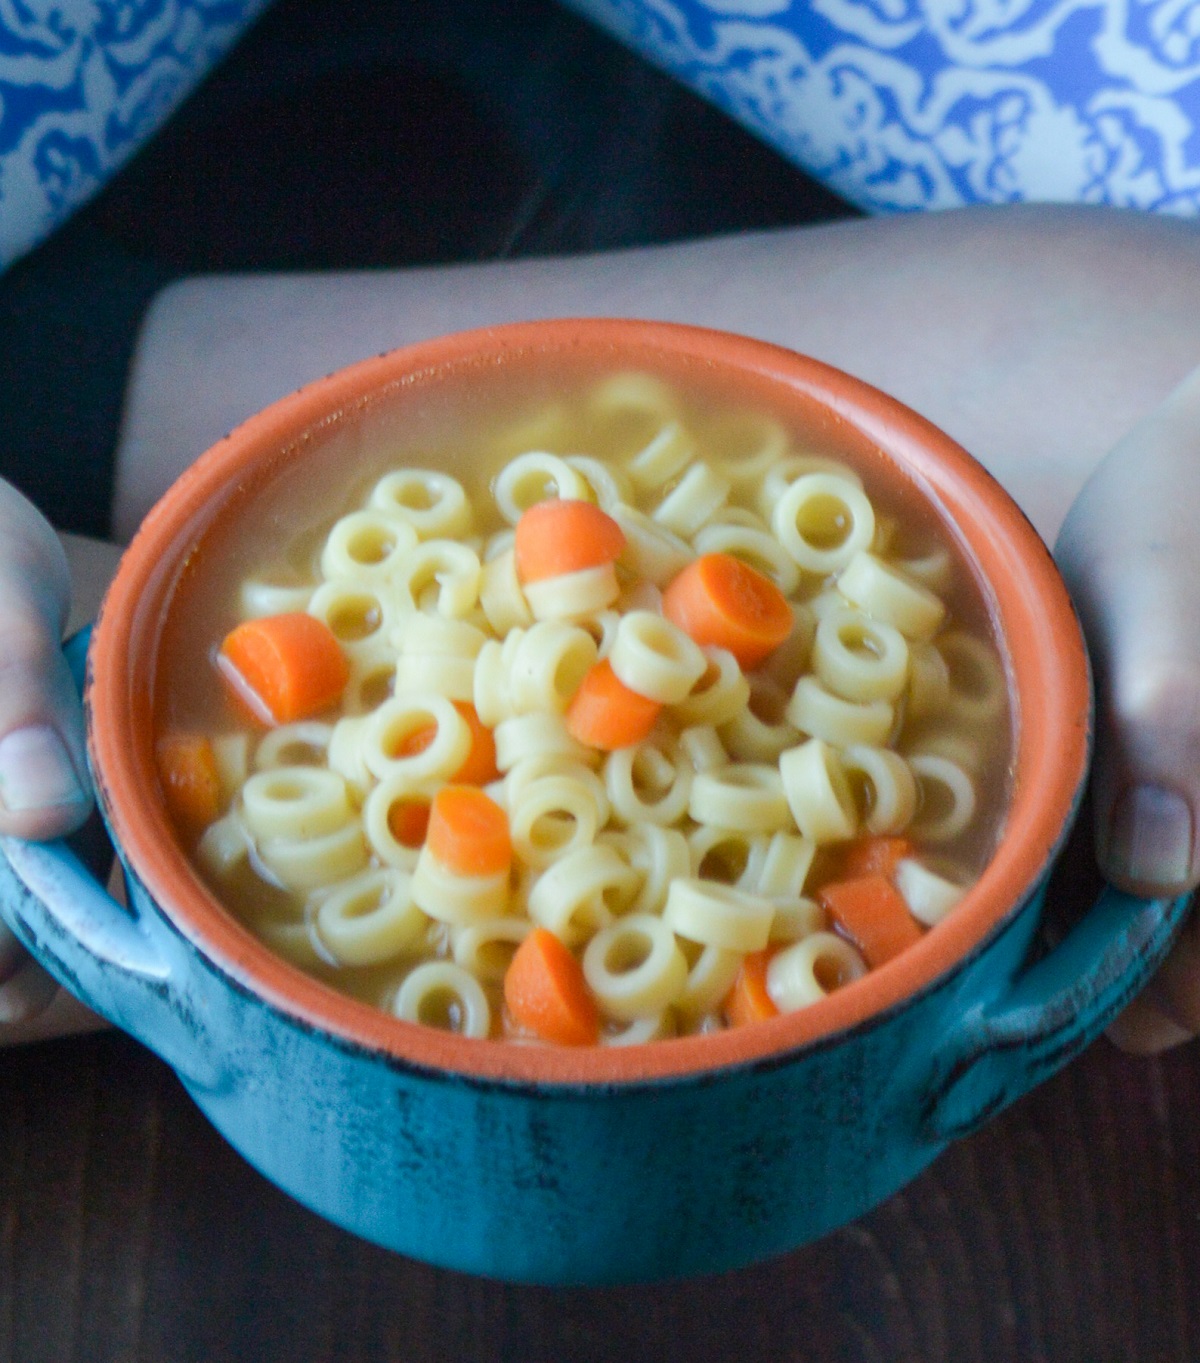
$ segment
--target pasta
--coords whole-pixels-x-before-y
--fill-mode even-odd
[[[411,1022],[477,1037],[534,1039],[516,1023],[503,993],[515,959],[547,931],[568,951],[598,1017],[600,1045],[640,1045],[735,1025],[730,1003],[746,956],[762,952],[768,997],[781,1012],[810,1006],[867,972],[867,953],[830,907],[835,881],[885,875],[921,932],[933,931],[969,891],[999,833],[1010,728],[1007,673],[981,598],[950,536],[923,510],[768,410],[733,405],[647,371],[622,371],[572,383],[531,410],[487,409],[417,449],[381,449],[349,504],[331,502],[319,523],[288,527],[277,549],[242,559],[209,614],[204,656],[182,645],[167,667],[181,696],[162,710],[163,735],[185,721],[211,743],[217,815],[181,833],[203,875],[248,926],[292,963]],[[246,618],[265,625],[292,612],[321,622],[346,670],[339,700],[266,727],[229,701],[210,657],[220,633]],[[787,613],[764,648],[744,634],[745,570]],[[678,603],[676,580],[700,560],[736,567],[705,585],[703,628]],[[606,677],[600,724],[581,722],[576,704],[599,673]],[[465,789],[485,824],[453,823],[446,800]],[[532,541],[529,527],[570,510],[572,530]]]

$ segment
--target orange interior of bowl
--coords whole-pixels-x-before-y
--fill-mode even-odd
[[[974,952],[1040,880],[1065,831],[1086,771],[1091,707],[1085,651],[1072,608],[1046,548],[1005,492],[948,437],[892,399],[828,366],[765,343],[691,327],[620,320],[564,320],[513,325],[443,338],[371,359],[312,384],[260,413],[211,449],[175,484],[146,520],[123,560],[94,631],[87,698],[93,760],[102,802],[126,856],[170,921],[225,973],[275,1006],[309,1024],[422,1066],[521,1082],[627,1082],[745,1063],[851,1027],[902,1002]],[[951,914],[905,953],[813,1006],[753,1026],[629,1047],[549,1048],[470,1039],[404,1022],[337,992],[278,958],[225,910],[188,864],[157,793],[152,708],[157,646],[180,566],[232,497],[302,451],[321,429],[357,410],[477,369],[546,367],[567,358],[648,367],[665,374],[707,372],[735,377],[746,398],[769,391],[775,410],[793,411],[872,464],[872,474],[921,484],[953,526],[990,590],[1010,670],[1016,732],[1011,800],[999,848],[975,885]]]

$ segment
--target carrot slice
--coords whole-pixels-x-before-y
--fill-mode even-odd
[[[387,820],[389,829],[396,841],[407,848],[419,848],[426,840],[431,814],[431,806],[428,800],[418,797],[396,801],[389,810]]]
[[[897,836],[878,836],[856,840],[845,845],[841,853],[839,863],[840,868],[839,879],[855,879],[874,874],[880,874],[892,880],[898,862],[914,855],[913,844],[909,839]]]
[[[918,941],[923,934],[899,892],[884,875],[877,873],[853,879],[833,882],[820,888],[816,897],[850,941],[859,948],[870,967],[874,968],[884,964]]]
[[[433,798],[425,844],[430,853],[450,872],[466,876],[486,876],[509,871],[512,860],[512,847],[507,815],[502,808],[476,787],[465,785],[448,785],[441,788]]]
[[[543,1040],[562,1045],[594,1045],[599,1039],[599,1015],[597,1005],[586,984],[581,965],[554,933],[538,926],[519,945],[505,974],[503,992],[508,1011],[517,1022]]]
[[[283,724],[310,717],[335,704],[349,679],[349,664],[335,635],[325,623],[301,611],[245,621],[227,635],[218,653],[218,666],[239,700],[243,701],[263,724]]]
[[[175,821],[191,834],[201,831],[214,821],[220,813],[220,781],[212,742],[206,736],[178,733],[162,737],[156,745],[156,763],[167,807]]]
[[[518,577],[524,584],[615,562],[625,547],[625,535],[614,519],[592,503],[569,499],[549,499],[534,504],[521,515],[515,530],[514,553]]]
[[[770,579],[731,554],[713,553],[700,556],[674,578],[663,594],[662,614],[699,644],[723,648],[733,654],[743,668],[753,668],[789,637],[794,615],[785,597]]]
[[[454,706],[467,721],[471,731],[471,745],[461,766],[449,779],[454,784],[485,785],[500,778],[500,774],[496,762],[496,749],[492,730],[483,725],[473,705],[467,702],[454,701]],[[409,757],[424,751],[436,737],[437,725],[427,724],[415,729],[396,745],[395,756]]]
[[[650,732],[662,709],[661,704],[634,691],[621,682],[606,659],[590,668],[566,710],[566,728],[576,740],[597,749],[611,751],[641,742]]]
[[[770,948],[746,954],[733,984],[723,1002],[723,1012],[728,1026],[735,1027],[777,1016],[779,1011],[767,990],[766,983],[767,966],[774,951]]]

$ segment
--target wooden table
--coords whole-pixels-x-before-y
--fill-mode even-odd
[[[1194,1046],[1152,1061],[1124,1057],[1103,1041],[984,1130],[949,1150],[925,1175],[867,1217],[815,1244],[759,1267],[705,1280],[623,1289],[563,1290],[506,1286],[424,1266],[365,1244],[307,1212],[259,1176],[210,1128],[169,1070],[130,1039],[112,1033],[22,1048],[0,1055],[0,1363],[179,1363],[246,1360],[256,1363],[376,1360],[548,1363],[653,1359],[663,1363],[753,1363],[758,1360],[914,1363],[1110,1363],[1194,1363],[1200,1354],[1200,1069]]]

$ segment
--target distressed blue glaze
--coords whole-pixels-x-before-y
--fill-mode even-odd
[[[179,933],[130,872],[131,912],[113,903],[68,849],[6,841],[0,875],[0,911],[24,943],[71,989],[172,1063],[209,1120],[266,1176],[321,1215],[379,1244],[439,1265],[515,1281],[598,1284],[683,1276],[736,1267],[800,1245],[865,1212],[913,1178],[944,1148],[1059,1067],[1099,1031],[1163,959],[1188,901],[1142,902],[1110,892],[1063,943],[1030,970],[1023,969],[1043,906],[1044,887],[1014,911],[988,943],[921,994],[853,1029],[767,1060],[721,1071],[622,1086],[525,1086],[424,1071],[313,1028],[249,993]]]

